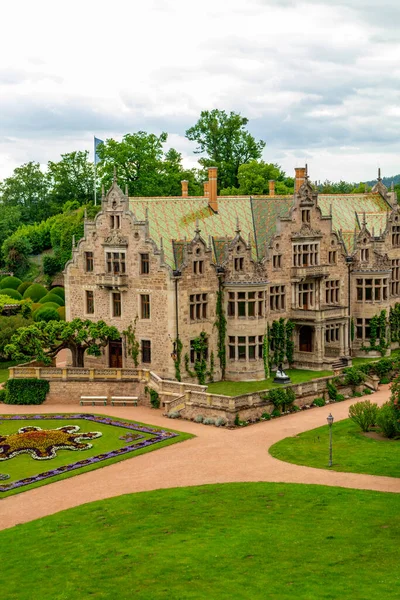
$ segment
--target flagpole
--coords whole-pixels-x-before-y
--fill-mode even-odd
[[[96,158],[96,147],[95,136],[94,138],[94,206],[98,205],[97,204],[97,177]]]

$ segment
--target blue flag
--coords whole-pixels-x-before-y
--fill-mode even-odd
[[[104,143],[104,141],[98,138],[94,137],[94,162],[96,166],[100,160],[100,158],[97,152],[97,149],[99,145]]]

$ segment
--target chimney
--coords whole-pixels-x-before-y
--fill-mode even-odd
[[[188,197],[188,182],[187,180],[183,180],[181,181],[182,191],[182,197]]]
[[[214,212],[218,212],[217,189],[217,167],[209,167],[208,171],[209,179],[209,185],[208,189],[209,193],[209,206]]]
[[[209,181],[205,181],[203,185],[204,185],[204,197],[208,198],[209,196]]]
[[[271,196],[275,196],[275,180],[269,180],[269,195]]]
[[[307,168],[304,167],[300,168],[295,168],[295,193],[297,193],[300,188],[305,181],[306,173],[306,169]]]

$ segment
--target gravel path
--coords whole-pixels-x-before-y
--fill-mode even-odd
[[[165,418],[160,412],[143,407],[96,407],[98,413],[141,421],[145,423],[166,427],[195,434],[195,438],[111,465],[98,470],[86,473],[5,498],[0,501],[0,530],[82,504],[123,494],[156,489],[216,483],[265,481],[316,484],[400,493],[400,479],[359,474],[345,473],[294,465],[277,460],[268,454],[268,448],[279,440],[325,424],[327,416],[331,411],[336,421],[347,418],[349,405],[355,402],[351,399],[337,404],[289,415],[279,419],[260,423],[238,430],[231,430]],[[29,407],[2,405],[2,414],[18,413],[65,412],[81,412],[82,408],[63,405]],[[389,385],[383,385],[379,391],[372,396],[373,401],[381,404],[389,398]]]

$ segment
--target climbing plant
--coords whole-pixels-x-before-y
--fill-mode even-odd
[[[181,372],[180,368],[181,364],[181,360],[182,350],[183,346],[181,340],[177,337],[175,341],[176,351],[176,357],[174,361],[175,371],[175,377],[180,383],[181,379]]]
[[[185,367],[188,374],[192,377],[197,376],[198,382],[200,385],[204,385],[206,383],[207,369],[207,363],[206,359],[208,346],[208,340],[207,335],[203,330],[198,337],[194,338],[191,342],[191,347],[195,353],[194,372],[190,370],[189,365],[189,356],[186,352],[185,357]]]
[[[217,328],[218,334],[217,346],[218,350],[217,354],[220,362],[221,374],[221,379],[224,380],[225,378],[226,362],[226,333],[227,323],[224,311],[223,302],[223,293],[221,289],[217,292],[216,315],[215,327]]]
[[[271,362],[276,365],[283,363],[286,357],[286,359],[290,365],[294,360],[294,343],[292,339],[294,328],[294,323],[289,320],[285,321],[284,317],[272,322],[271,327],[267,326],[268,348],[264,348],[264,353],[267,349],[269,358],[268,365],[268,373],[271,367]],[[264,371],[266,363],[264,359]],[[270,354],[272,350],[272,359]]]
[[[138,367],[139,362],[138,358],[139,354],[139,343],[136,337],[136,326],[138,318],[137,314],[133,323],[133,326],[131,323],[128,328],[122,333],[126,336],[128,352],[132,358],[136,367]]]
[[[263,359],[264,367],[265,379],[268,379],[270,375],[270,347],[269,343],[270,335],[270,331],[269,324],[267,324],[267,327],[266,332],[264,336],[263,343]]]
[[[391,341],[396,342],[400,342],[400,303],[396,303],[393,307],[390,308],[389,319],[390,333]]]
[[[387,339],[387,315],[386,310],[382,310],[378,315],[374,315],[370,320],[370,329],[369,346],[361,345],[361,349],[367,352],[374,351],[379,351],[383,357],[386,353],[386,351],[390,344],[390,339],[391,338]],[[379,344],[376,343],[379,338]]]
[[[355,319],[351,318],[350,325],[351,330],[350,328],[351,341],[354,341],[355,337],[355,329],[354,320]]]
[[[293,322],[287,319],[285,326],[285,330],[286,356],[289,365],[293,364],[294,360],[294,348],[293,333],[295,326]]]
[[[207,370],[207,375],[209,379],[210,383],[214,381],[214,370],[215,364],[214,353],[215,352],[211,351],[210,356],[210,366],[208,372]]]

